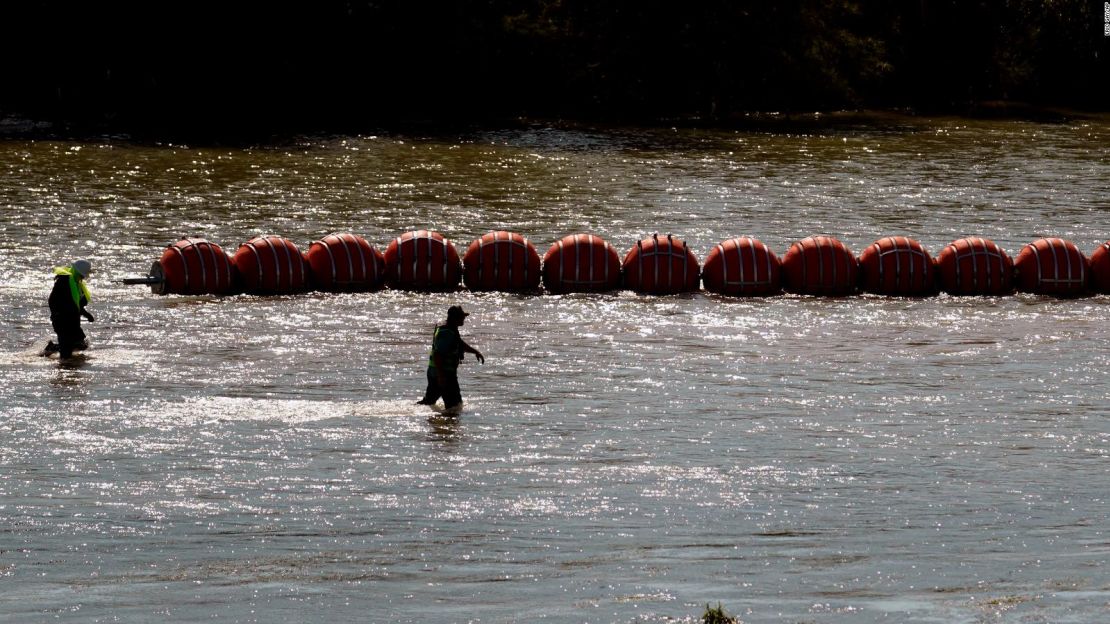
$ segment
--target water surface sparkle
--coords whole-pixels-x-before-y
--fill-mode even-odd
[[[0,148],[0,414],[0,621],[304,621],[321,612],[338,621],[619,622],[692,621],[717,600],[746,622],[1091,622],[1104,620],[1110,594],[1106,525],[1110,434],[1110,296],[1065,301],[1036,297],[898,299],[881,297],[733,299],[711,296],[420,294],[395,292],[277,297],[159,297],[114,281],[144,271],[168,242],[200,234],[230,250],[256,234],[281,234],[301,245],[335,231],[354,231],[380,248],[408,228],[440,230],[461,248],[490,229],[519,230],[540,249],[576,230],[602,235],[622,253],[643,235],[674,232],[702,259],[720,239],[750,233],[781,255],[794,240],[813,234],[834,234],[856,252],[885,234],[914,236],[934,254],[956,237],[991,237],[1012,255],[1039,235],[1069,237],[1087,254],[1107,238],[1108,127],[1097,124],[1042,124],[922,120],[906,127],[845,129],[802,134],[532,128],[448,136],[311,137],[291,148],[226,149],[8,141]],[[75,256],[94,260],[92,353],[78,365],[62,367],[33,353],[50,332],[45,306],[50,267]],[[457,421],[418,408],[431,329],[456,302],[472,313],[463,334],[489,358],[463,364],[464,413]]]

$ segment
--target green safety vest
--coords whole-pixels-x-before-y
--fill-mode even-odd
[[[79,310],[81,307],[81,298],[84,297],[86,303],[92,300],[87,286],[83,280],[79,280],[76,273],[70,265],[64,267],[56,267],[53,273],[57,276],[65,275],[69,277],[69,283],[71,294],[75,305]]]
[[[429,357],[429,362],[428,366],[431,368],[435,368],[435,364],[434,355],[436,350],[435,347],[435,342],[439,335],[440,331],[447,328],[447,326],[437,326],[433,334],[432,348]],[[453,354],[441,354],[449,357],[453,356],[460,360],[459,353]],[[457,329],[451,329],[457,334]],[[458,338],[461,342],[461,337]],[[448,366],[449,370],[452,367]]]

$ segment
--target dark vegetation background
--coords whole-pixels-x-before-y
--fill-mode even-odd
[[[1107,110],[1110,48],[1103,34],[1103,3],[1089,0],[652,0],[410,0],[277,2],[193,2],[158,0],[142,3],[7,2],[0,11],[5,34],[0,40],[0,115],[48,121],[64,128],[221,135],[319,130],[346,130],[405,121],[482,122],[523,116],[621,122],[734,123],[750,111],[806,112],[866,108],[903,108],[926,113],[1032,112],[1048,108]]]

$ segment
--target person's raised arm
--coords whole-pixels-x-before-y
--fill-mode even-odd
[[[474,354],[476,358],[480,363],[484,363],[484,357],[479,350],[472,347],[464,341],[460,340],[462,344],[464,353],[468,352]]]

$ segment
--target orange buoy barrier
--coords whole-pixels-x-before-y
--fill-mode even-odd
[[[1013,262],[1009,255],[991,240],[979,237],[968,237],[951,242],[941,251],[935,262],[941,290],[951,295],[969,295],[976,296],[1009,294],[1013,289]]]
[[[1042,238],[1026,245],[1018,255],[1014,262],[1016,273],[1016,286],[1019,291],[1038,294],[1046,294],[1066,297],[1079,296],[1086,292],[1088,277],[1088,260],[1072,242],[1059,238]]]
[[[121,279],[122,283],[148,285],[155,294],[228,294],[244,291],[257,294],[295,293],[316,287],[326,290],[376,290],[384,283],[397,288],[427,291],[455,290],[464,276],[469,290],[535,291],[540,280],[549,293],[613,291],[622,285],[644,295],[698,291],[700,279],[707,291],[732,296],[766,296],[781,292],[833,296],[849,295],[857,290],[884,295],[922,296],[936,293],[937,288],[952,295],[1001,295],[1017,291],[1074,298],[1090,291],[1110,294],[1110,240],[1102,244],[1087,258],[1072,242],[1058,238],[1042,238],[1026,245],[1014,260],[988,238],[968,237],[951,242],[933,261],[920,242],[902,236],[880,238],[856,258],[842,242],[832,236],[812,236],[793,243],[781,261],[768,247],[750,236],[727,239],[712,248],[701,271],[696,257],[681,238],[656,234],[635,243],[622,260],[609,242],[592,234],[571,234],[553,244],[540,262],[534,246],[522,234],[504,231],[488,232],[467,247],[465,267],[453,245],[441,233],[423,230],[406,232],[392,241],[383,255],[362,237],[350,233],[332,234],[311,243],[305,255],[292,242],[279,236],[258,236],[245,243],[232,256],[204,238],[185,238],[166,247],[146,276]]]
[[[241,245],[233,257],[233,261],[237,268],[245,291],[254,294],[285,294],[305,291],[308,287],[308,269],[304,257],[295,244],[287,239],[277,236],[268,235],[255,237]]]
[[[453,290],[458,287],[461,276],[461,264],[458,253],[452,244],[441,233],[425,230],[405,232],[393,240],[384,254],[387,284],[395,288],[424,291],[442,291]]]
[[[201,238],[184,238],[166,247],[159,261],[152,265],[149,276],[156,279],[145,282],[150,284],[152,292],[159,294],[199,295],[206,294],[229,294],[235,289],[235,268],[229,257],[220,246]]]
[[[1098,247],[1092,254],[1090,258],[1091,278],[1092,289],[1097,292],[1105,294],[1110,294],[1110,241],[1107,241]]]
[[[373,291],[381,288],[385,275],[385,265],[384,256],[362,237],[349,233],[329,235],[310,244],[306,259],[311,269],[314,286],[322,290],[331,291]]]
[[[484,235],[470,244],[463,258],[463,282],[468,289],[475,291],[507,291],[514,292],[534,290],[538,288],[540,281],[540,258],[533,245],[521,234],[504,231],[495,231]]]
[[[619,288],[621,277],[621,264],[617,251],[603,238],[590,234],[573,234],[564,237],[552,245],[543,258],[542,278],[546,290],[553,293],[586,292],[601,292]]]
[[[936,290],[933,259],[918,241],[902,236],[895,236],[880,239],[867,247],[859,257],[860,287],[864,292],[883,295],[904,296],[924,296],[934,294]]]
[[[838,239],[827,236],[813,236],[794,243],[783,258],[782,265],[784,287],[789,293],[834,296],[848,295],[856,291],[857,284],[858,263],[851,251]]]
[[[651,294],[671,294],[698,290],[699,286],[700,266],[695,256],[688,248],[685,242],[670,235],[661,238],[657,233],[651,237],[638,241],[625,256],[622,265],[625,285],[630,289],[640,293]]]
[[[706,289],[717,294],[739,296],[767,296],[781,293],[781,261],[762,241],[746,236],[726,240],[718,244],[710,251],[702,270],[702,279]]]

